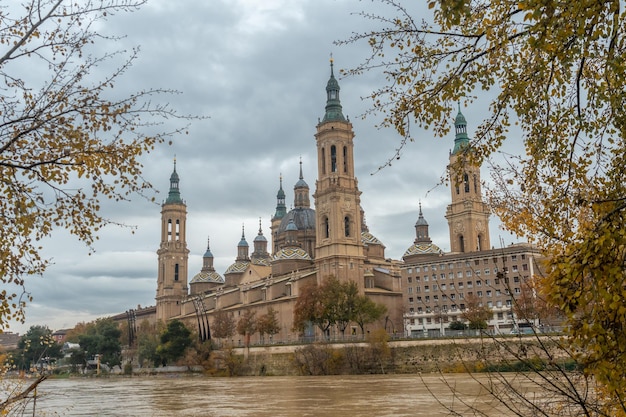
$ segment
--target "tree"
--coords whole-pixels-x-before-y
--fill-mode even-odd
[[[37,366],[38,363],[46,362],[50,359],[62,358],[61,347],[53,338],[51,330],[46,326],[35,325],[30,327],[28,331],[20,339],[17,346],[19,353],[19,358],[15,358],[17,363],[15,364],[21,369],[29,369],[33,366]]]
[[[220,339],[225,339],[233,336],[236,326],[236,324],[232,315],[232,314],[223,310],[217,310],[213,315],[213,321],[211,326],[212,332],[213,337]]]
[[[259,332],[262,342],[266,333],[270,336],[270,342],[272,337],[280,331],[280,327],[277,316],[277,311],[273,307],[269,307],[266,313],[259,318],[257,324],[257,331]]]
[[[360,328],[363,336],[365,333],[365,325],[377,321],[385,315],[387,311],[387,307],[382,304],[376,303],[368,297],[364,295],[359,295],[356,300],[356,306],[353,320]]]
[[[465,297],[466,305],[466,309],[462,312],[461,317],[469,322],[468,325],[469,329],[486,329],[488,321],[493,317],[493,313],[491,309],[483,305],[482,304],[477,296],[472,294]]]
[[[120,338],[122,334],[121,330],[117,324],[110,318],[102,318],[87,324],[85,333],[78,335],[78,340],[82,349],[85,350],[89,358],[99,354],[100,362],[111,367],[116,366],[121,364],[121,352],[122,350]]]
[[[414,14],[398,0],[380,0],[394,11],[392,17],[364,12],[364,16],[386,26],[355,35],[344,43],[367,41],[373,54],[349,74],[383,68],[388,82],[371,94],[375,111],[384,112],[384,125],[393,127],[403,136],[393,158],[401,157],[402,148],[413,139],[410,126],[429,129],[437,136],[447,135],[456,105],[476,102],[478,91],[490,103],[470,145],[464,148],[462,158],[478,164],[500,149],[508,136],[522,138],[525,154],[509,157],[494,171],[494,184],[487,197],[507,230],[536,242],[546,255],[547,273],[539,285],[549,304],[560,309],[566,317],[569,348],[588,373],[595,376],[606,396],[607,415],[624,415],[626,383],[626,311],[624,307],[626,270],[624,266],[626,190],[623,174],[626,158],[626,91],[622,87],[625,81],[626,13],[620,1],[512,1],[428,0],[430,15],[424,10]]]
[[[448,327],[451,330],[466,330],[468,326],[464,323],[457,320],[455,320],[451,322]]]
[[[257,328],[257,324],[256,313],[250,309],[245,309],[243,314],[237,323],[237,330],[238,334],[243,335],[245,342],[244,342],[246,347],[249,347],[251,335],[255,333]]]
[[[142,177],[141,156],[166,140],[184,131],[183,127],[160,133],[154,127],[167,118],[180,118],[169,106],[157,104],[157,97],[174,92],[160,88],[128,93],[116,89],[116,81],[129,70],[137,55],[137,50],[110,52],[93,55],[92,43],[102,46],[117,39],[96,32],[100,22],[117,13],[133,11],[143,4],[143,0],[96,0],[88,2],[72,2],[61,0],[30,0],[0,11],[0,77],[3,81],[0,103],[0,179],[0,228],[3,237],[0,243],[0,278],[4,284],[16,284],[21,291],[4,290],[0,296],[0,328],[6,328],[10,319],[23,320],[25,303],[31,298],[24,290],[25,278],[31,275],[42,275],[51,261],[41,255],[42,241],[57,228],[66,229],[90,248],[101,228],[114,222],[100,212],[102,200],[122,201],[135,194],[147,197],[153,186]],[[23,68],[34,69],[24,73]],[[113,69],[107,73],[106,65]]]
[[[167,323],[167,327],[160,337],[160,343],[157,349],[157,354],[163,366],[176,361],[183,357],[187,348],[191,346],[193,343],[190,330],[179,320],[173,320]]]
[[[309,284],[303,287],[299,295],[294,308],[294,329],[302,331],[310,323],[318,327],[325,336],[331,327],[344,319],[339,316],[342,314],[340,303],[344,296],[342,287],[337,278],[330,276],[325,279],[322,285],[313,284]]]

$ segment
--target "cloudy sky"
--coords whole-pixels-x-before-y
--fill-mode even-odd
[[[60,229],[49,240],[44,253],[55,261],[43,277],[28,279],[26,287],[35,299],[28,307],[26,324],[13,324],[10,330],[23,333],[33,324],[47,325],[53,330],[73,327],[75,323],[154,304],[160,227],[160,204],[166,197],[175,154],[181,190],[188,207],[189,280],[200,268],[209,235],[217,271],[221,273],[234,261],[243,223],[249,244],[257,234],[261,217],[263,232],[268,237],[270,220],[275,208],[281,172],[289,206],[293,200],[293,185],[297,182],[300,157],[303,163],[304,177],[314,193],[316,175],[315,125],[324,112],[326,83],[329,76],[329,57],[332,52],[336,70],[357,66],[370,52],[366,44],[335,46],[334,41],[346,39],[354,32],[366,31],[374,23],[355,14],[361,11],[391,13],[377,2],[349,0],[187,0],[183,1],[151,0],[137,12],[113,16],[101,26],[105,33],[127,36],[122,41],[102,48],[141,47],[139,58],[117,86],[130,92],[145,88],[170,88],[182,92],[169,101],[179,113],[207,116],[205,120],[193,121],[187,135],[176,138],[172,146],[163,145],[144,158],[146,178],[159,190],[157,205],[136,197],[129,203],[103,205],[104,214],[112,220],[137,227],[132,234],[130,229],[111,226],[103,230],[92,254]],[[340,78],[342,110],[353,122],[355,133],[355,166],[369,230],[386,245],[386,255],[399,260],[415,238],[414,228],[420,200],[434,243],[449,251],[448,229],[444,214],[450,199],[449,189],[440,185],[454,138],[435,138],[428,132],[416,132],[416,140],[391,167],[376,171],[393,154],[399,139],[394,131],[376,129],[376,117],[360,117],[372,104],[361,98],[384,82],[380,74],[369,73],[353,78]],[[511,236],[499,229],[496,219],[491,220],[491,242],[511,243]],[[484,109],[477,107],[463,109],[471,133]],[[415,13],[426,13],[426,6],[417,1]]]

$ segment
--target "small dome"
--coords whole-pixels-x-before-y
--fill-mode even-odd
[[[295,184],[294,188],[309,188],[308,184],[301,178],[301,180],[300,178],[296,184]]]
[[[361,233],[361,239],[364,244],[369,245],[383,245],[381,241],[370,233],[366,231]]]
[[[254,242],[267,242],[267,239],[261,234],[260,234],[255,237]]]
[[[221,275],[214,271],[208,272],[201,272],[195,275],[189,284],[200,283],[216,283],[223,284],[225,281]]]
[[[229,266],[225,272],[225,275],[231,273],[240,273],[245,272],[245,271],[248,267],[250,263],[249,261],[237,261]]]
[[[403,257],[415,255],[423,255],[442,254],[443,252],[437,245],[430,243],[418,243],[413,245],[404,253]]]
[[[249,245],[245,239],[246,238],[242,238],[238,244],[238,247],[248,247]]]
[[[458,113],[455,119],[455,125],[467,125],[467,122],[464,116],[459,109]]]
[[[273,256],[273,261],[288,260],[311,260],[311,258],[307,252],[300,248],[291,247],[287,247],[282,249],[277,253]]]
[[[315,231],[315,210],[310,208],[302,207],[293,209],[286,214],[281,221],[280,225],[278,229],[278,234],[286,231],[290,221],[293,221],[298,230],[311,230]]]

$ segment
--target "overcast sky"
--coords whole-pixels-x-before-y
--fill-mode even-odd
[[[370,52],[366,44],[335,47],[333,42],[367,29],[374,23],[355,14],[361,10],[387,12],[378,2],[347,0],[184,0],[151,0],[137,12],[112,16],[101,28],[107,34],[128,35],[121,43],[101,45],[106,49],[141,47],[139,59],[116,87],[129,92],[144,88],[170,88],[182,92],[169,101],[178,112],[207,116],[205,120],[193,121],[187,135],[176,138],[172,146],[162,145],[144,158],[146,178],[160,191],[157,205],[137,197],[130,203],[102,205],[106,217],[137,228],[133,234],[130,229],[111,226],[103,230],[92,254],[60,229],[49,240],[44,253],[55,261],[42,278],[28,278],[26,286],[35,300],[28,305],[26,324],[13,324],[10,330],[23,333],[33,324],[47,325],[53,330],[69,328],[80,322],[154,304],[160,231],[160,203],[165,199],[176,154],[181,193],[188,210],[189,281],[199,271],[209,235],[216,270],[221,274],[235,259],[243,225],[251,247],[261,219],[263,233],[269,238],[270,219],[274,212],[281,172],[289,209],[293,201],[293,185],[297,182],[300,157],[303,163],[304,178],[314,193],[316,176],[315,126],[324,113],[326,83],[329,77],[329,57],[332,52],[336,69],[355,67]],[[355,167],[369,230],[386,245],[386,256],[399,260],[415,238],[414,226],[420,200],[434,242],[447,252],[450,248],[445,211],[450,199],[450,190],[438,184],[443,177],[454,138],[435,138],[427,132],[416,132],[416,139],[390,168],[375,172],[393,153],[400,139],[394,131],[376,129],[377,119],[360,117],[372,104],[360,98],[385,82],[379,74],[367,73],[356,78],[339,78],[344,115],[350,117],[355,129]],[[476,107],[463,109],[471,135],[485,109]],[[514,238],[499,229],[496,219],[491,220],[491,242],[509,244]],[[426,5],[416,1],[416,13],[426,12]]]

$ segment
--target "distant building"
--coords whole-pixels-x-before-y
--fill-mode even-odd
[[[3,350],[7,350],[16,349],[18,344],[21,337],[18,333],[8,332],[2,332],[0,335],[0,346]]]
[[[418,220],[415,225],[416,237],[414,244],[406,250],[401,268],[404,292],[405,332],[406,336],[436,336],[445,334],[445,330],[451,321],[463,321],[462,313],[466,310],[467,297],[475,298],[478,303],[491,309],[494,313],[487,326],[494,332],[508,332],[515,327],[513,300],[521,295],[523,286],[538,270],[537,260],[541,255],[536,248],[527,244],[516,244],[501,248],[490,248],[489,221],[490,211],[488,205],[482,201],[480,167],[469,163],[471,150],[465,118],[459,109],[455,122],[455,141],[448,168],[451,191],[451,203],[445,212],[449,227],[451,252],[445,253],[431,241],[427,224],[420,204]]]

